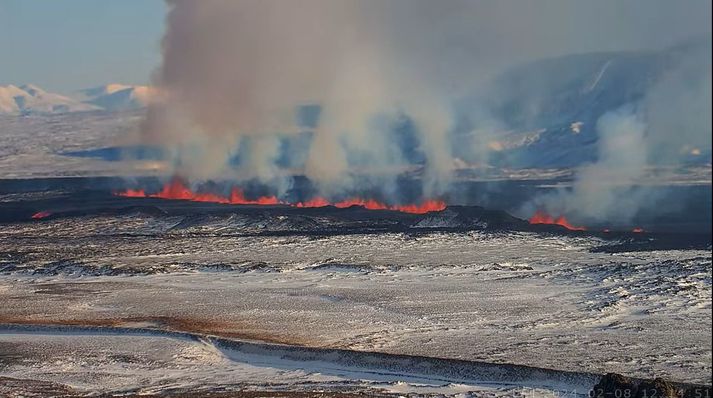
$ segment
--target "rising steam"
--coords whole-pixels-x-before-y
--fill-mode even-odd
[[[413,10],[403,13],[398,2],[307,0],[296,2],[274,1],[209,1],[172,1],[164,45],[164,61],[158,79],[168,101],[151,110],[145,131],[150,139],[187,148],[197,156],[187,156],[178,172],[185,175],[211,176],[224,172],[236,147],[249,144],[249,155],[238,177],[253,178],[270,183],[280,179],[280,171],[275,165],[279,143],[274,139],[279,135],[294,135],[301,132],[295,113],[302,105],[319,104],[319,120],[314,129],[309,155],[301,171],[326,190],[340,189],[356,174],[364,174],[376,179],[391,178],[406,167],[399,149],[386,132],[402,118],[408,116],[417,128],[426,158],[425,175],[429,189],[435,192],[445,186],[437,181],[447,180],[451,168],[447,134],[451,122],[445,91],[463,77],[447,69],[435,70],[448,59],[436,61],[436,51],[449,51],[437,36],[445,33],[449,17],[427,30],[415,25],[426,21],[409,20],[410,16],[424,17],[430,4],[414,4]],[[398,32],[398,25],[413,32]]]
[[[640,209],[656,207],[658,215],[678,210],[678,202],[665,200],[652,186],[658,183],[656,172],[662,169],[676,169],[686,164],[691,155],[700,155],[702,148],[711,148],[713,133],[711,118],[711,49],[709,44],[683,47],[674,52],[674,57],[659,79],[648,89],[642,100],[611,111],[600,117],[597,123],[597,160],[578,169],[571,188],[538,197],[526,206],[526,212],[532,212],[533,208],[544,209],[551,213],[575,215],[580,220],[592,223],[613,222],[626,225],[636,217]]]
[[[384,197],[390,195],[397,177],[406,173],[421,177],[424,198],[448,193],[457,162],[488,163],[491,139],[509,125],[482,106],[454,106],[461,99],[478,95],[480,86],[509,67],[542,58],[594,51],[635,50],[670,44],[694,34],[706,33],[704,12],[666,2],[634,1],[575,2],[567,0],[552,0],[543,2],[450,0],[166,0],[170,7],[163,45],[163,62],[155,78],[163,99],[151,106],[143,127],[143,141],[172,148],[176,174],[190,178],[227,178],[267,183],[279,197],[290,188],[293,174],[305,174],[325,196],[357,188],[379,189]],[[652,91],[645,104],[632,104],[629,110],[614,110],[599,121],[599,161],[581,170],[572,194],[546,199],[545,206],[559,206],[562,213],[576,208],[593,217],[616,217],[634,210],[611,210],[610,203],[619,200],[619,190],[597,185],[604,180],[617,187],[630,186],[638,180],[657,149],[669,144],[672,119],[665,114],[667,96]],[[675,71],[669,82],[662,81],[658,91],[710,104],[710,91],[682,91]],[[454,153],[453,132],[460,128],[468,144],[458,147],[458,160]],[[701,135],[684,119],[687,134]]]
[[[597,131],[599,136],[598,147],[599,158],[597,162],[585,166],[579,169],[571,190],[561,191],[535,199],[535,204],[550,214],[575,214],[581,219],[597,220],[614,220],[626,224],[639,206],[644,192],[634,188],[643,178],[647,164],[645,134],[646,126],[631,109],[625,108],[605,114],[597,122]]]

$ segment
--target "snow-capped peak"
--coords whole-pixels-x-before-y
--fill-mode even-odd
[[[19,88],[27,93],[32,96],[35,97],[46,93],[46,91],[35,85],[31,84],[24,84],[19,87]]]
[[[152,99],[155,90],[150,87],[142,85],[130,85],[115,83],[114,83],[82,90],[80,92],[84,97],[84,102],[100,107],[106,110],[113,111],[142,108],[146,106]]]
[[[100,109],[93,105],[84,103],[62,95],[48,92],[35,85],[29,84],[25,84],[18,87],[14,85],[0,86],[0,114],[44,114],[74,112],[95,110]]]

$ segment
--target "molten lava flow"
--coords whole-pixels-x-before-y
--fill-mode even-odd
[[[301,208],[303,207],[308,208],[314,208],[325,207],[330,205],[329,201],[325,199],[320,197],[316,197],[305,202],[299,202],[294,206]]]
[[[274,205],[282,203],[274,196],[268,196],[260,197],[255,200],[250,200],[246,199],[243,192],[238,188],[234,188],[231,190],[231,194],[229,202],[231,204],[242,204],[265,205]]]
[[[48,211],[41,211],[32,215],[31,219],[40,219],[45,218],[51,215],[52,213]]]
[[[402,212],[418,214],[422,214],[434,211],[438,211],[445,210],[446,206],[445,202],[436,200],[428,200],[418,205],[410,205],[396,206],[395,209]]]
[[[210,201],[210,199],[223,199],[218,197],[205,197],[206,200],[200,200],[199,195],[194,194],[179,178],[173,178],[169,183],[164,186],[160,192],[150,196],[165,199],[189,200],[194,201]]]
[[[229,197],[222,196],[218,194],[211,193],[193,192],[180,178],[173,178],[169,183],[165,184],[160,191],[154,194],[147,194],[143,189],[129,189],[115,194],[119,196],[135,198],[158,198],[172,200],[184,200],[200,202],[231,204],[280,204],[279,200],[273,196],[261,197],[255,200],[246,199],[242,191],[237,188],[233,188]]]
[[[127,189],[126,191],[116,193],[117,195],[125,197],[131,197],[140,198],[147,197],[147,196],[144,190],[140,189],[135,190],[131,189]]]
[[[371,199],[351,198],[333,203],[326,199],[321,197],[317,197],[308,201],[295,204],[296,207],[304,208],[334,206],[338,208],[346,208],[354,206],[362,207],[371,210],[390,210],[415,214],[423,214],[434,211],[440,211],[446,208],[445,202],[436,200],[428,200],[420,204],[400,205],[391,206],[381,202]]]
[[[585,231],[587,228],[574,226],[563,216],[560,216],[556,218],[553,217],[543,211],[539,210],[529,219],[530,224],[538,224],[559,225],[564,227],[570,230],[577,231]]]
[[[372,210],[386,210],[390,208],[387,205],[372,199],[365,200],[360,198],[350,198],[336,203],[335,202],[334,206],[340,208],[346,208],[354,206],[364,207],[364,208]]]
[[[215,203],[243,205],[271,205],[284,204],[301,208],[312,208],[323,207],[332,205],[338,208],[347,208],[353,206],[358,206],[372,210],[393,210],[407,213],[422,214],[434,211],[440,211],[446,208],[445,202],[436,200],[428,200],[420,204],[398,205],[393,206],[371,199],[351,198],[333,203],[323,197],[316,197],[306,201],[293,204],[281,202],[276,196],[263,196],[256,199],[247,199],[242,190],[236,187],[232,189],[229,198],[218,194],[194,192],[179,178],[173,178],[169,183],[165,184],[161,190],[154,194],[148,194],[142,189],[129,189],[115,194],[122,197],[139,198],[157,198],[173,200],[184,200]]]

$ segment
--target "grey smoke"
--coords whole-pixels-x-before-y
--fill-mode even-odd
[[[659,215],[678,210],[676,203],[670,201],[654,188],[667,171],[676,171],[692,157],[710,153],[713,130],[711,123],[711,50],[709,41],[676,49],[663,73],[649,88],[642,100],[604,114],[597,122],[597,160],[578,169],[572,187],[538,197],[524,209],[523,213],[530,215],[535,208],[540,208],[556,215],[570,215],[586,223],[615,223],[623,226],[631,223],[641,209],[655,207]]]
[[[558,216],[564,214],[574,215],[580,219],[600,221],[605,220],[614,220],[623,224],[627,223],[640,205],[645,193],[641,190],[632,190],[633,187],[642,182],[647,167],[646,126],[633,109],[627,107],[603,115],[597,123],[599,160],[579,169],[571,190],[562,191],[535,199],[534,205]]]
[[[306,129],[297,120],[296,110],[302,105],[319,104],[320,112],[303,172],[325,193],[335,193],[363,182],[364,178],[388,188],[397,174],[412,171],[412,166],[389,130],[406,118],[412,123],[423,159],[422,177],[426,196],[446,193],[457,163],[448,137],[461,119],[469,121],[469,145],[463,150],[471,163],[488,163],[488,142],[504,125],[483,108],[454,108],[454,100],[477,93],[480,86],[508,67],[542,58],[574,53],[659,48],[695,35],[710,34],[709,2],[678,3],[646,0],[592,2],[561,0],[539,2],[452,0],[435,1],[425,0],[167,0],[170,7],[163,45],[163,61],[155,79],[166,100],[151,107],[143,130],[144,140],[174,147],[183,155],[176,171],[187,177],[257,179],[285,191],[292,171],[276,167],[279,149],[276,135],[297,135]],[[249,156],[237,169],[229,164],[236,148],[249,143]],[[654,110],[662,101],[652,94],[649,108]],[[665,127],[658,133],[647,133],[665,140]],[[603,153],[602,160],[617,158]]]
[[[704,152],[712,147],[711,108],[711,70],[713,66],[711,62],[711,44],[710,40],[679,49],[676,53],[676,60],[648,92],[642,104],[649,127],[647,137],[647,144],[649,151],[649,163],[659,165],[674,165],[680,162],[680,158],[696,150]]]

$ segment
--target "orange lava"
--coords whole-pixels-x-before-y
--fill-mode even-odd
[[[272,205],[283,204],[301,208],[311,208],[333,206],[340,208],[347,208],[353,206],[358,206],[372,210],[393,210],[407,213],[420,214],[446,209],[445,202],[437,200],[427,200],[420,204],[398,205],[391,206],[372,199],[352,198],[333,203],[323,197],[316,197],[307,201],[294,204],[281,202],[276,196],[265,196],[254,199],[247,199],[242,191],[236,187],[232,189],[229,197],[222,196],[214,193],[203,193],[193,192],[180,178],[173,178],[169,183],[165,184],[159,193],[148,194],[142,189],[130,189],[114,193],[119,196],[134,198],[157,198],[173,200],[183,200],[214,203],[246,205]]]
[[[238,188],[232,188],[229,198],[227,197],[212,193],[207,193],[193,192],[180,178],[173,178],[169,183],[165,184],[160,192],[153,194],[147,194],[143,189],[128,189],[124,191],[115,193],[118,196],[134,198],[158,198],[172,200],[184,200],[200,202],[230,204],[256,204],[261,205],[276,204],[280,204],[279,200],[273,196],[260,197],[254,200],[246,199],[242,191]]]
[[[117,194],[117,195],[125,197],[137,197],[135,198],[142,197],[147,197],[147,196],[144,190],[139,189],[135,190],[131,189],[126,189],[128,190],[118,193]]]
[[[577,231],[586,231],[586,228],[584,227],[573,226],[564,216],[560,216],[556,218],[548,214],[541,210],[538,210],[529,220],[530,224],[538,224],[559,225],[564,227],[570,230]]]
[[[277,197],[273,196],[264,196],[260,197],[255,200],[250,200],[246,199],[242,191],[239,188],[235,187],[231,190],[231,194],[229,204],[245,204],[268,205],[275,205],[281,203]]]
[[[297,207],[301,208],[303,207],[308,208],[312,208],[325,207],[330,205],[331,203],[327,200],[321,197],[317,197],[304,202],[300,202],[294,205]]]
[[[353,206],[357,206],[372,210],[390,210],[415,214],[424,214],[429,212],[445,210],[446,206],[445,202],[437,200],[426,200],[420,204],[398,205],[390,205],[371,199],[352,198],[333,203],[322,197],[317,197],[308,201],[295,204],[294,206],[302,208],[319,207],[334,206],[338,208],[347,208]]]
[[[40,219],[45,218],[51,215],[52,213],[48,211],[41,211],[32,215],[31,219]]]
[[[445,210],[446,206],[445,202],[437,200],[427,200],[422,203],[418,205],[408,205],[396,206],[395,210],[407,213],[420,214],[424,214],[430,212]]]

